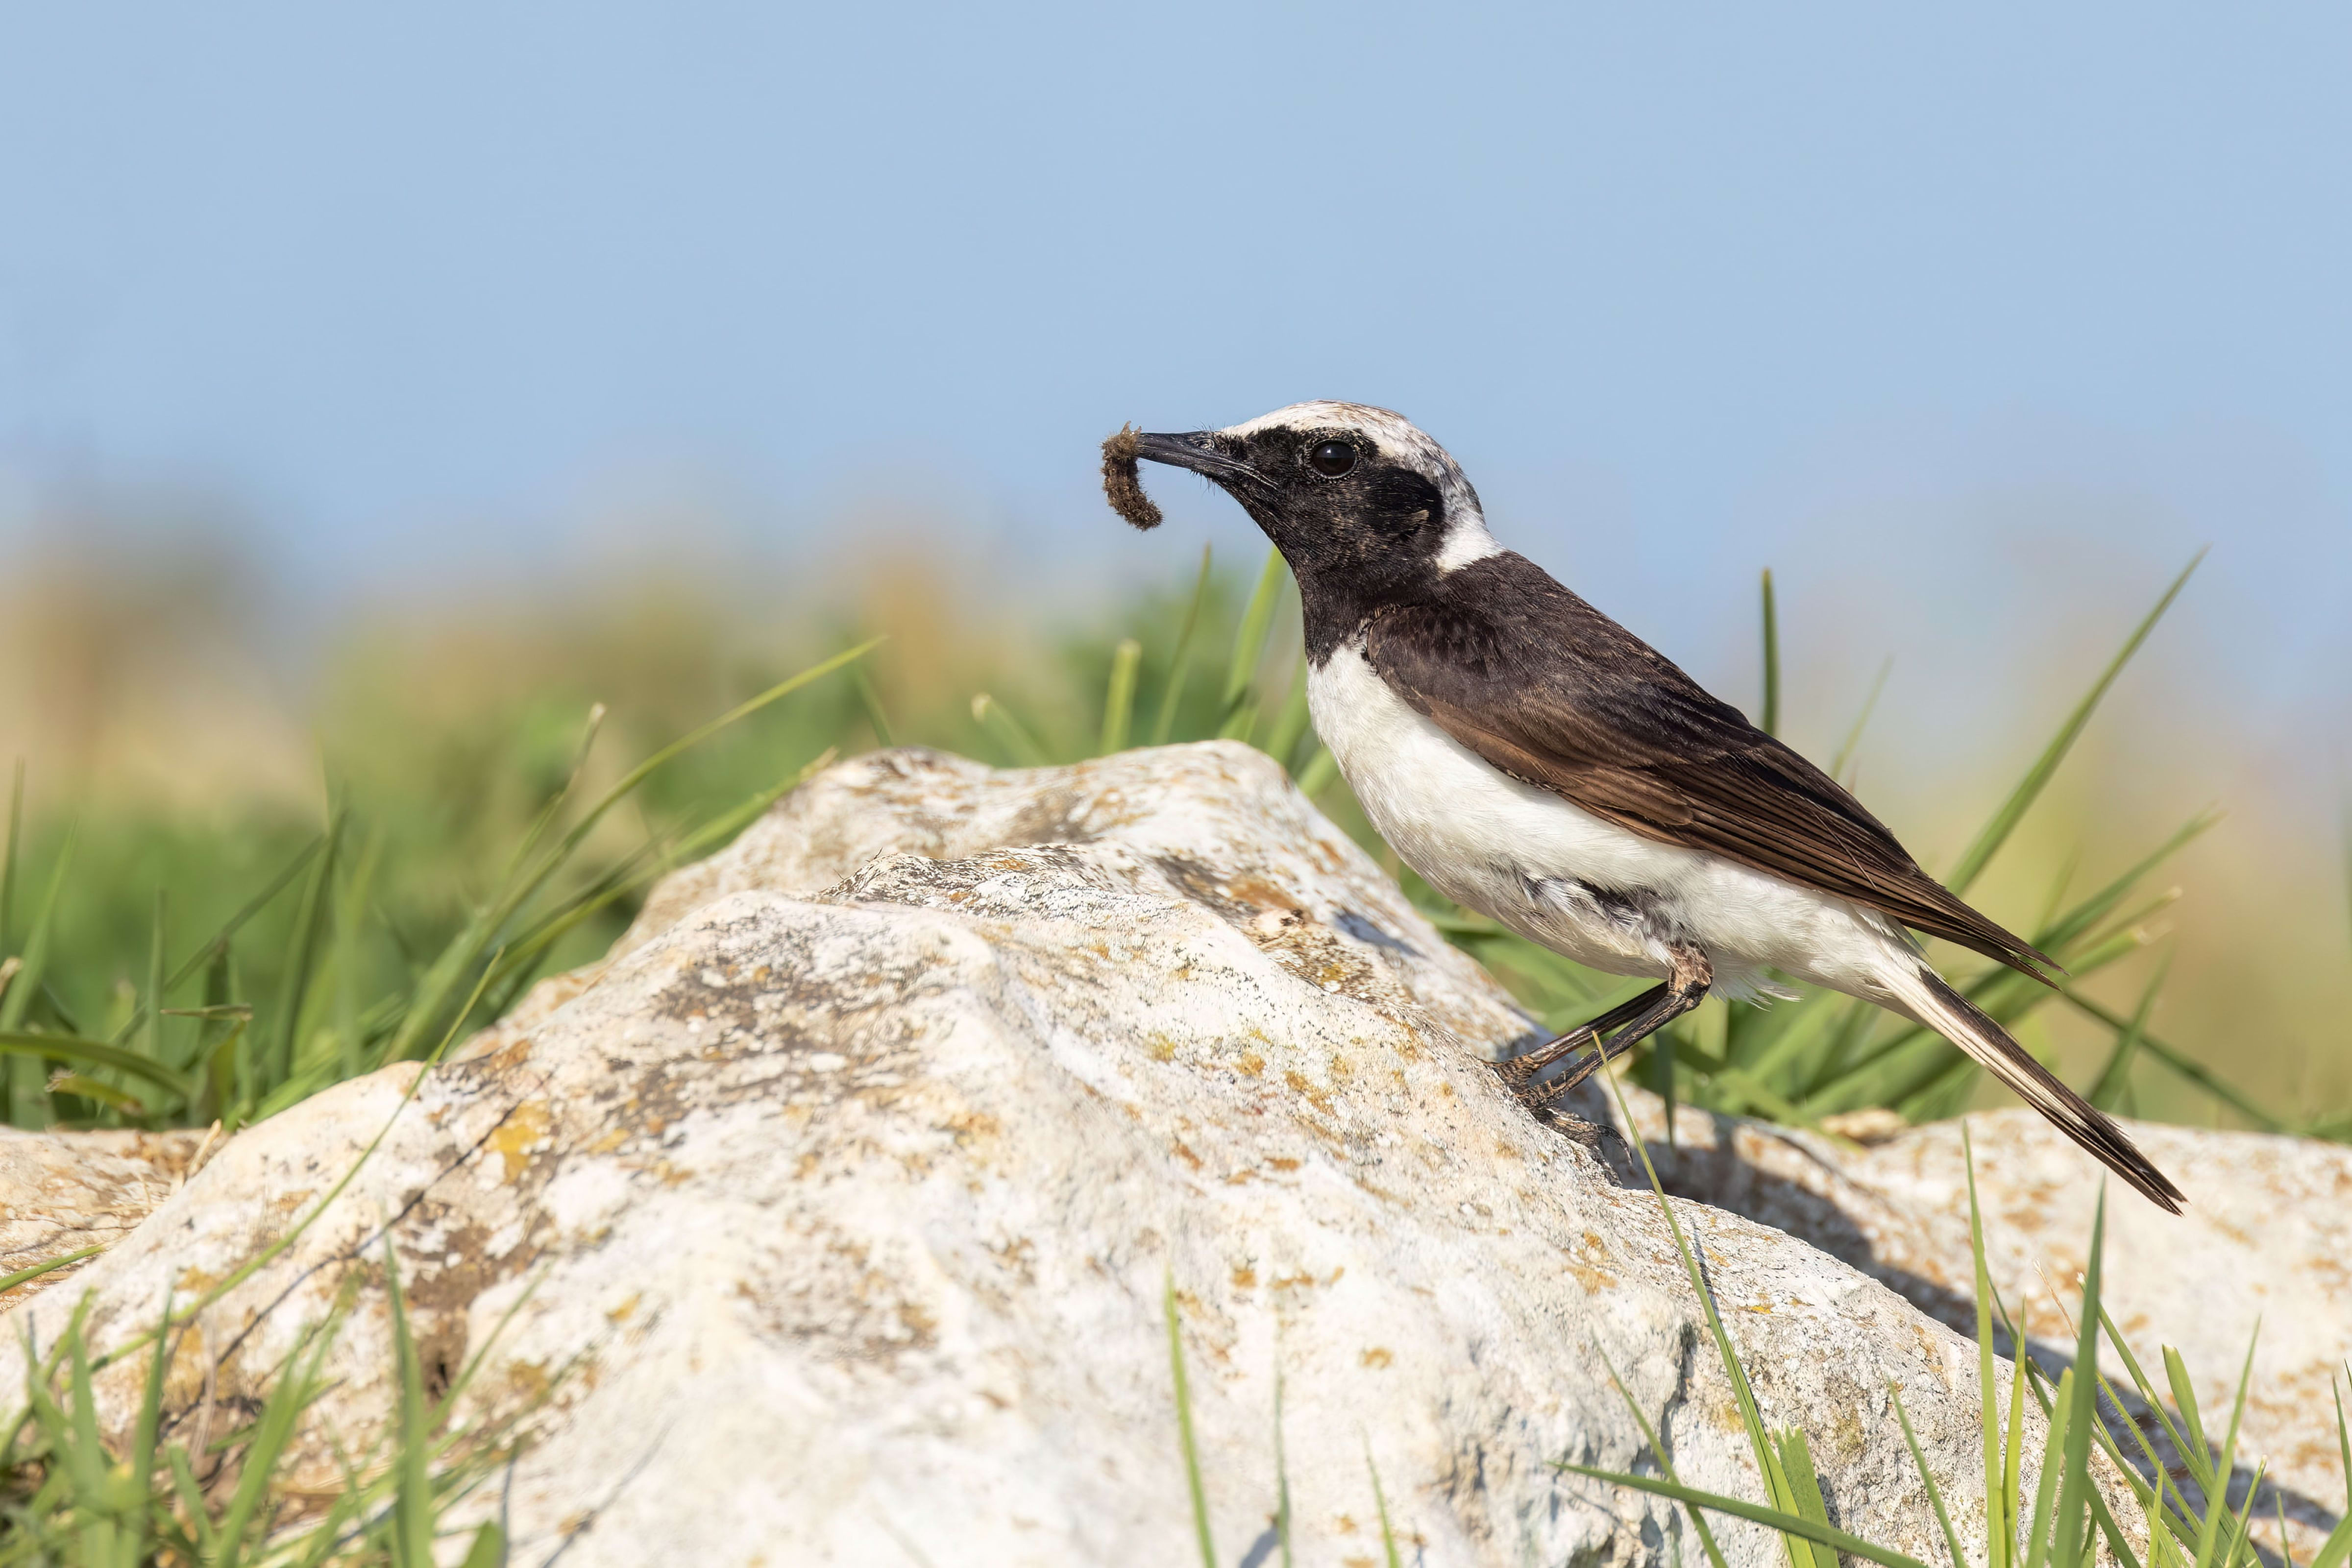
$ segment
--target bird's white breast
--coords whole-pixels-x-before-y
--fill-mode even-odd
[[[1705,948],[1717,967],[1719,991],[1747,991],[1762,965],[1845,990],[1880,968],[1893,938],[1884,921],[1856,906],[1702,852],[1649,840],[1590,814],[1557,794],[1520,781],[1492,767],[1401,699],[1353,644],[1342,646],[1309,674],[1307,696],[1315,727],[1375,827],[1402,859],[1446,895],[1583,964],[1612,973],[1664,976],[1668,966],[1658,926],[1676,927]],[[1657,917],[1649,929],[1596,913],[1586,901],[1563,897],[1559,884],[1571,882],[1633,896]]]

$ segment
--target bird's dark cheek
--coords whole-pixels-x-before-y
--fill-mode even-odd
[[[1274,545],[1288,556],[1298,537],[1298,530],[1287,509],[1278,504],[1251,498],[1244,501],[1244,509]]]

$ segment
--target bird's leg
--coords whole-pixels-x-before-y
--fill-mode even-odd
[[[1662,983],[1556,1037],[1530,1051],[1498,1064],[1506,1079],[1517,1089],[1526,1085],[1552,1062],[1595,1041],[1602,1035],[1641,1016],[1667,995],[1671,987]]]
[[[1672,969],[1665,984],[1638,999],[1651,1004],[1584,1061],[1559,1078],[1522,1097],[1532,1105],[1547,1103],[1570,1091],[1606,1062],[1621,1055],[1641,1040],[1699,1005],[1712,983],[1712,967],[1705,953],[1694,946],[1683,945],[1672,948]]]

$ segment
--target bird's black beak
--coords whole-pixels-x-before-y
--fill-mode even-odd
[[[1216,443],[1213,432],[1200,431],[1178,434],[1141,433],[1136,436],[1135,456],[1192,471],[1221,485],[1260,479],[1256,472],[1247,463],[1224,452]]]

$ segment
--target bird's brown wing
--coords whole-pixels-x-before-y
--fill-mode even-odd
[[[2059,967],[2023,940],[1979,914],[1922,871],[1892,834],[1827,774],[1713,697],[1670,662],[1522,558],[1506,553],[1446,574],[1434,602],[1381,609],[1366,624],[1366,653],[1373,668],[1401,698],[1492,765],[1646,838],[1703,851],[1882,912],[1907,926],[1958,944],[2048,982]]]

